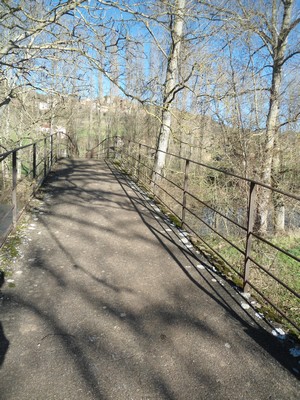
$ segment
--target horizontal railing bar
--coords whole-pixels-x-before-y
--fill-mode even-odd
[[[150,159],[152,163],[154,159],[153,155],[158,151],[175,158],[186,162],[188,161],[194,164],[238,179],[261,187],[299,201],[300,197],[291,193],[288,193],[255,180],[243,177],[231,172],[186,158],[166,151],[162,151],[150,146],[135,141],[122,138],[123,141],[131,144],[132,151],[131,155],[128,151],[124,154],[129,158],[129,166],[131,163],[134,173],[139,169],[134,166],[134,162],[130,160],[134,160],[144,167],[148,170],[153,172],[153,166],[151,167],[139,159],[135,158],[132,154],[135,150],[133,145],[139,145],[139,155],[143,147],[154,152],[151,155],[149,151],[142,155],[142,159]],[[191,232],[214,254],[242,279],[244,279],[244,275],[241,273],[232,265],[211,245],[202,237],[187,223],[184,220],[181,225],[185,227]],[[146,177],[147,181],[150,181],[149,189],[166,208],[168,210],[180,220],[181,219],[176,212],[154,193],[151,187],[151,183],[155,184],[157,188],[161,190],[169,196],[178,204],[183,207],[183,204],[179,201],[158,183],[152,179],[153,174],[148,175],[140,171],[141,176]],[[251,257],[247,258],[253,263],[263,272],[297,298],[300,298],[300,296],[295,290],[290,287],[278,277],[261,265]],[[206,222],[188,207],[184,208],[198,221],[200,221],[213,232],[235,249],[245,256],[245,251],[233,243]],[[185,193],[198,202],[202,204],[244,231],[248,231],[245,227],[203,201],[188,190]],[[300,330],[296,323],[294,322],[268,298],[260,292],[252,282],[247,280],[250,287],[255,291],[271,306],[284,318],[293,325],[296,329]],[[260,240],[269,246],[284,254],[294,260],[300,262],[300,259],[287,251],[281,248],[255,233],[251,232],[254,238]],[[172,181],[172,176],[169,178],[159,173],[155,174],[181,191],[184,189]],[[141,183],[145,185],[142,177]]]
[[[147,145],[141,143],[141,145],[155,151],[155,152],[158,151],[165,154],[172,156],[185,161],[188,161],[200,166],[223,173],[223,174],[231,176],[237,178],[246,182],[253,183],[275,192],[282,194],[288,197],[293,198],[300,201],[300,196],[295,195],[290,193],[288,193],[276,188],[274,188],[262,182],[252,179],[243,177],[239,175],[229,172],[225,170],[192,160],[172,153],[161,150],[156,149]],[[132,141],[131,140],[132,143],[139,144],[138,142]],[[128,140],[129,139],[121,138],[124,140]]]
[[[177,184],[166,177],[158,173],[155,174],[159,175],[162,179],[164,179],[182,191],[184,189]],[[135,157],[127,152],[127,156],[133,159],[138,162],[139,162],[139,159]],[[141,162],[140,161],[140,165],[142,165],[149,169],[150,170],[152,170],[152,168]],[[160,186],[157,183],[155,184],[158,186]],[[152,179],[151,181],[153,182]],[[164,190],[163,187],[162,189]]]
[[[242,277],[242,274],[238,271],[217,251],[211,246],[202,238],[197,235],[199,234],[195,232],[193,228],[191,228],[188,224],[184,222],[184,225],[189,229],[214,252],[217,256],[221,259],[240,277]],[[181,219],[179,215],[174,212],[162,199],[159,199],[159,200],[174,216],[180,220]],[[243,253],[245,253],[243,251],[238,248],[236,249]],[[165,190],[158,185],[159,184],[155,184],[163,190]],[[155,193],[150,189],[151,193],[155,195]],[[146,183],[142,181],[141,182],[144,186]],[[177,203],[182,204],[177,201],[179,200],[174,199]],[[152,179],[151,182],[153,182]]]
[[[166,193],[166,194],[174,200],[178,205],[183,206],[183,204],[172,195],[165,189],[158,184],[156,182],[156,186]]]
[[[210,206],[205,202],[201,200],[197,197],[188,191],[186,193],[196,200],[206,206],[243,230],[247,232],[247,229],[241,225],[237,223],[230,218],[221,213],[217,210]],[[297,261],[300,262],[299,258],[273,244],[270,242],[254,233],[252,233],[256,238],[261,240],[268,244],[277,250],[283,253]],[[216,167],[210,167],[226,174],[232,175],[237,178],[242,179],[248,182],[252,182],[259,185],[266,187],[268,187],[260,182],[259,182],[246,178],[241,177],[237,175],[226,172],[228,171],[224,171],[214,168]],[[171,153],[162,151],[163,153],[168,154],[183,160],[187,160],[196,164],[209,168],[210,166],[176,155]],[[269,190],[276,191],[289,197],[296,198],[294,199],[300,200],[300,197],[295,196],[278,190],[268,186]],[[154,150],[156,149],[152,147],[144,144],[140,144],[143,146],[150,149]],[[162,175],[157,173],[158,175],[167,180],[169,180]],[[129,142],[139,144],[133,140]],[[171,182],[171,183],[178,187],[175,183]],[[194,217],[196,215],[193,213]]]
[[[226,216],[214,208],[210,206],[188,191],[187,190],[187,194],[204,205],[220,215],[246,232],[247,229],[230,218]],[[219,171],[236,177],[237,178],[242,179],[248,182],[252,182],[267,188],[273,191],[277,191],[277,192],[296,199],[296,200],[300,200],[298,197],[282,191],[278,191],[278,190],[271,187],[250,179],[244,178],[234,174],[232,175],[231,173],[217,169]],[[300,259],[292,254],[282,249],[265,239],[261,237],[254,233],[251,234],[258,239],[263,241],[277,250],[299,262],[300,262]],[[170,153],[162,151],[163,153],[168,154],[183,160],[188,160],[196,164],[209,168],[210,166],[192,160]],[[160,174],[157,174],[172,184],[182,190],[180,187]],[[150,149],[155,150],[154,148],[147,145],[141,143],[141,145],[145,147]],[[132,143],[139,144],[134,141],[129,141]],[[210,168],[216,169],[214,166]],[[196,215],[193,213],[194,217]]]
[[[90,149],[86,149],[86,152],[90,152],[98,147],[107,140],[109,139],[107,137],[104,139],[94,147]],[[117,137],[119,136],[114,136]]]
[[[247,229],[243,226],[233,220],[225,215],[214,208],[210,206],[205,202],[201,200],[197,197],[188,191],[186,191],[186,194],[190,196],[196,200],[209,208],[227,220],[235,225],[241,229],[245,231],[247,231]],[[174,182],[162,175],[158,173],[156,174],[160,176],[164,179],[179,189],[183,191],[183,188],[178,185]],[[151,170],[153,169],[149,167],[142,163],[139,164],[143,165],[149,169]],[[136,159],[131,155],[128,156],[138,161],[138,159]],[[180,203],[176,200],[178,203],[182,205],[181,203]],[[199,219],[202,221],[200,217]],[[193,215],[197,216],[194,214],[193,214]]]
[[[43,157],[42,160],[41,160],[36,164],[36,168],[41,165],[44,161]]]
[[[168,182],[176,187],[180,190],[183,191],[184,189],[180,186],[174,182],[172,181],[168,178],[162,175],[161,175],[163,179],[164,179]],[[156,173],[157,175],[159,174],[157,173]]]
[[[259,267],[259,269],[263,270],[266,274],[270,276],[280,284],[286,288],[289,291],[298,298],[300,299],[300,294],[299,294],[291,288],[288,286],[281,280],[269,271],[264,267],[261,265],[250,256],[249,259],[252,262]]]
[[[247,282],[251,288],[255,290],[265,301],[269,304],[282,316],[292,325],[299,331],[300,331],[300,326],[299,326],[293,321],[280,309],[270,300],[258,289],[257,288],[254,284],[249,281],[247,281]]]
[[[262,241],[272,247],[279,251],[288,256],[296,261],[300,262],[300,258],[297,257],[292,254],[281,248],[264,238],[260,236],[253,232],[252,235],[257,239]]]
[[[185,222],[184,222],[183,226],[186,226],[191,232],[195,234],[195,236],[199,239],[214,253],[230,268],[240,277],[242,278],[244,276],[230,264],[216,249],[209,244],[201,237],[198,234],[190,225]],[[200,250],[201,252],[201,249]]]
[[[206,226],[219,236],[229,244],[237,250],[242,254],[245,255],[245,251],[241,249],[233,243],[230,241],[220,233],[212,227],[200,217],[198,216],[192,211],[188,208],[186,207],[185,209],[196,218],[206,225]]]
[[[5,158],[9,155],[15,152],[17,152],[23,149],[33,146],[35,144],[37,144],[45,139],[47,139],[51,136],[55,136],[55,134],[51,134],[51,135],[46,137],[30,143],[26,145],[20,146],[11,150],[7,152],[3,153],[0,154],[0,157],[5,156]]]
[[[207,203],[200,199],[199,198],[188,191],[186,191],[186,194],[190,196],[196,200],[197,201],[201,203],[224,218],[240,228],[245,231],[247,231],[247,229],[243,226],[233,220],[211,206],[210,207]]]

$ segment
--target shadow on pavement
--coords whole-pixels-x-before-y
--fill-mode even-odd
[[[220,284],[216,287],[201,271],[196,268],[196,264],[200,262],[205,265],[208,272],[212,271],[211,267],[203,256],[198,256],[192,251],[179,244],[179,241],[174,240],[174,236],[167,232],[165,223],[154,218],[156,213],[143,196],[140,191],[135,189],[131,180],[112,165],[108,164],[110,169],[120,184],[123,190],[143,222],[180,268],[190,281],[202,291],[206,292],[216,303],[222,307],[244,327],[244,332],[264,349],[275,359],[291,373],[299,378],[300,374],[299,369],[299,360],[291,355],[289,350],[294,346],[299,345],[295,338],[291,337],[284,340],[280,340],[271,334],[271,330],[276,328],[273,324],[267,320],[261,321],[254,317],[254,309],[249,302],[251,312],[241,308],[240,302],[245,300],[238,291],[234,291],[239,295],[238,297],[232,296],[233,289],[230,282],[226,285]],[[176,256],[169,247],[168,242],[176,247],[187,261],[187,263],[192,265],[196,274],[192,274]],[[140,209],[140,206],[146,207],[153,217],[152,220],[146,219]],[[204,280],[209,287],[208,291],[203,285]],[[158,222],[164,233],[155,226]],[[211,278],[216,277],[211,272]],[[134,196],[129,192],[133,190]]]
[[[33,382],[28,382],[28,392],[18,389],[28,377],[26,369],[18,364],[19,353],[10,362],[15,374],[13,385],[7,385],[2,393],[7,398],[38,399],[38,384],[47,389],[47,398],[109,399],[213,399],[270,398],[267,380],[272,380],[272,371],[294,380],[283,368],[268,365],[269,357],[261,356],[260,346],[289,371],[295,374],[284,346],[257,322],[252,314],[241,309],[239,298],[232,297],[233,289],[228,285],[212,284],[213,275],[208,264],[205,272],[196,268],[197,263],[206,263],[178,242],[174,234],[167,231],[165,221],[156,218],[152,209],[138,191],[133,192],[129,181],[122,174],[99,171],[89,162],[65,161],[65,168],[50,176],[44,189],[52,195],[51,205],[39,219],[39,231],[30,245],[25,261],[33,260],[27,268],[25,288],[10,293],[4,304],[8,322],[11,312],[18,315],[19,331],[12,332],[10,358],[13,341],[21,341],[18,348],[26,346],[22,360],[29,367]],[[9,343],[0,325],[0,333],[3,337],[3,360],[1,346],[0,355],[2,363]],[[170,261],[165,269],[164,258],[158,257],[156,266],[152,264],[155,250]],[[232,333],[216,329],[219,323],[225,325],[229,319]],[[240,374],[231,378],[232,369]],[[130,246],[132,242],[140,244],[140,248]],[[91,184],[103,181],[103,187]],[[250,346],[244,359],[244,348]],[[116,194],[112,185],[119,186]],[[70,208],[75,205],[76,214]],[[121,211],[127,214],[121,219]],[[211,315],[214,308],[216,315]]]
[[[4,362],[6,353],[9,347],[9,341],[6,337],[4,333],[3,327],[1,321],[0,322],[0,369]],[[4,272],[0,271],[0,290],[3,285],[5,280],[4,277]],[[1,296],[1,291],[0,294]]]

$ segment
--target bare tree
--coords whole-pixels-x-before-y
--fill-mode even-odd
[[[172,117],[171,110],[172,104],[175,98],[176,94],[183,87],[178,85],[177,75],[178,71],[178,66],[182,40],[184,21],[186,0],[176,0],[174,5],[171,6],[170,21],[170,37],[171,41],[167,64],[167,68],[165,80],[163,87],[163,96],[162,111],[160,131],[158,138],[157,149],[155,159],[153,180],[154,182],[160,179],[160,176],[165,165],[166,156],[166,152],[168,148],[171,131],[171,123]]]
[[[272,172],[277,164],[273,162],[275,152],[276,140],[281,125],[288,122],[279,120],[279,112],[282,95],[281,90],[284,68],[292,58],[300,54],[300,45],[299,40],[295,39],[300,22],[299,9],[299,4],[293,0],[273,0],[269,2],[259,1],[255,3],[241,0],[227,2],[224,7],[221,3],[198,1],[207,8],[207,17],[219,23],[223,23],[223,30],[228,26],[236,28],[236,35],[241,35],[245,32],[250,32],[256,47],[251,57],[256,57],[261,53],[261,60],[265,59],[262,69],[270,69],[270,79],[266,82],[269,95],[264,130],[264,150],[263,162],[260,166],[261,178],[266,185],[272,185]],[[261,194],[257,217],[257,228],[260,233],[266,234],[268,226],[269,192],[265,190]]]

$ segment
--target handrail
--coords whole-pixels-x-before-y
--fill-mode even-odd
[[[46,138],[43,138],[39,139],[26,145],[20,146],[6,152],[0,154],[0,161],[2,161],[8,156],[14,152],[19,151],[32,146],[35,144],[37,144],[43,141]],[[47,136],[45,137],[48,138],[56,136],[56,134],[54,133]]]
[[[0,164],[1,168],[5,168],[6,174],[6,178],[3,184],[9,184],[10,190],[4,198],[2,195],[2,203],[10,206],[10,212],[3,215],[0,219],[0,246],[4,243],[5,239],[13,227],[14,227],[24,208],[24,204],[20,204],[18,191],[21,184],[23,183],[22,196],[26,196],[25,205],[32,195],[41,184],[48,174],[52,166],[60,156],[60,136],[57,132],[49,135],[25,145],[20,146],[0,154]],[[21,175],[18,171],[18,162],[27,163],[28,168],[25,174]],[[28,188],[24,192],[24,185]]]
[[[283,288],[292,296],[299,298],[300,294],[275,273],[270,271],[253,257],[254,252],[252,242],[252,238],[260,241],[270,248],[283,254],[296,262],[300,262],[299,257],[276,245],[254,231],[254,213],[256,205],[255,194],[258,186],[300,202],[300,196],[270,186],[257,180],[243,177],[237,174],[178,155],[171,152],[158,150],[152,146],[119,136],[109,137],[106,154],[108,159],[116,157],[119,163],[139,182],[150,190],[157,200],[181,221],[181,225],[203,242],[218,259],[222,261],[243,281],[243,291],[253,290],[267,303],[273,308],[295,328],[300,332],[300,326],[285,312],[260,288],[254,283],[250,274],[251,264]],[[248,187],[242,190],[248,190],[247,201],[247,215],[244,216],[248,226],[235,221],[220,210],[209,204],[189,189],[188,177],[189,163],[205,169],[213,170],[247,183]],[[187,206],[187,196],[191,197],[194,201],[207,207],[241,230],[239,234],[245,239],[245,249],[240,247],[230,238],[209,224],[194,212],[195,204],[192,209]],[[195,230],[186,219],[186,211],[196,221],[200,221],[242,256],[244,260],[243,267],[238,267],[230,262],[213,246],[205,240],[200,232]],[[182,186],[165,174],[155,173],[159,178],[159,182],[153,180],[153,173],[154,155],[158,151],[184,162],[183,169],[179,171],[183,174],[184,182]],[[182,200],[178,199],[177,195],[173,195],[162,182],[182,191]],[[158,193],[158,189],[168,198],[168,202],[164,201]],[[174,209],[174,205],[181,208],[181,218]],[[167,204],[171,201],[173,205]],[[145,148],[146,152],[141,150]]]
[[[244,181],[249,183],[253,183],[275,192],[285,195],[294,199],[300,201],[300,196],[280,190],[281,189],[274,188],[260,181],[253,179],[243,177],[220,168],[214,167],[210,165],[206,164],[172,153],[160,150],[158,151],[167,155],[175,157],[184,161],[188,161],[200,166],[213,170],[217,171]],[[136,144],[141,144],[142,146],[152,150],[155,152],[158,150],[148,145],[124,138],[123,137],[115,136],[117,138],[121,138],[122,140],[126,140]]]

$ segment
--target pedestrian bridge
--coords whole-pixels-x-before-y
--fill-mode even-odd
[[[18,256],[13,259],[3,287],[0,303],[1,322],[0,333],[1,394],[3,399],[218,399],[278,398],[291,400],[298,398],[299,350],[296,343],[284,337],[278,326],[267,321],[253,307],[253,299],[225,280],[190,241],[188,233],[174,224],[148,194],[112,164],[99,160],[82,160],[62,159],[49,175],[35,198],[31,200],[30,209],[20,220]]]

